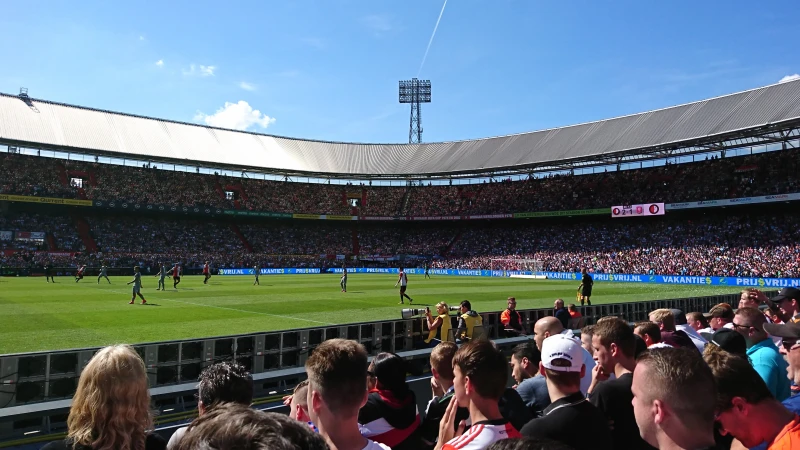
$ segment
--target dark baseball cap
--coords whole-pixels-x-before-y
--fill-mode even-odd
[[[800,289],[794,288],[786,287],[781,289],[776,297],[771,300],[775,303],[777,303],[786,299],[795,299],[800,301]]]
[[[725,328],[723,328],[716,331],[709,340],[709,344],[713,344],[730,353],[738,355],[746,355],[747,350],[747,346],[745,338],[741,334],[734,330]]]
[[[674,317],[675,325],[687,325],[687,322],[685,313],[682,310],[675,308],[670,309]]]
[[[768,333],[773,336],[790,339],[800,339],[800,323],[794,323],[780,324],[768,323],[764,325],[764,330]]]

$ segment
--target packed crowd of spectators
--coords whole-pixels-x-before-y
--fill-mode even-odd
[[[0,173],[0,187],[2,193],[73,198],[78,198],[78,190],[68,186],[64,178],[64,165],[71,172],[94,174],[93,182],[83,184],[87,199],[181,206],[202,206],[286,213],[385,216],[433,216],[503,214],[521,212],[605,208],[613,205],[652,202],[683,202],[800,192],[800,150],[793,149],[731,158],[713,158],[698,162],[584,175],[559,175],[516,181],[508,179],[469,185],[389,187],[303,183],[236,178],[163,170],[151,166],[134,167],[60,160],[4,153]],[[226,198],[223,189],[231,184],[241,190],[236,200]],[[350,197],[359,199],[360,206],[353,208],[349,202]]]
[[[520,226],[516,224],[485,227],[473,227],[465,230],[451,250],[450,257],[434,262],[435,267],[481,269],[492,269],[492,258],[528,259],[539,260],[543,271],[576,272],[583,266],[598,273],[665,274],[669,275],[783,277],[800,277],[800,219],[795,213],[771,216],[729,216],[688,221],[664,220],[643,222],[581,223],[550,226],[534,225]]]
[[[326,223],[298,224],[295,220],[276,223],[266,224],[240,224],[239,228],[247,240],[253,247],[254,252],[267,254],[280,255],[342,255],[351,254],[353,246],[351,228]]]
[[[177,172],[141,167],[124,167],[101,164],[91,164],[96,180],[96,185],[89,185],[85,187],[87,197],[92,200],[121,201],[130,203],[159,204],[174,206],[197,206],[222,208],[229,207],[229,203],[217,188],[214,176],[181,172]]]
[[[455,229],[448,227],[441,227],[435,226],[419,227],[382,226],[375,224],[360,226],[358,236],[361,255],[415,255],[434,256],[443,255],[449,244],[455,236]]]
[[[233,232],[228,224],[208,221],[154,219],[141,217],[90,217],[89,221],[98,250],[104,253],[187,253],[195,252],[206,253],[212,252],[224,254],[244,251],[242,240]]]
[[[65,198],[73,199],[78,197],[77,191],[73,188],[63,184],[59,172],[63,170],[60,160],[7,153],[2,153],[0,157],[0,193],[28,196]]]
[[[6,236],[7,240],[0,236],[0,249],[42,250],[65,251],[73,252],[85,250],[84,244],[76,232],[74,223],[69,217],[61,216],[17,212],[0,216],[0,231],[13,232],[45,232],[45,239],[35,240],[12,234]],[[48,242],[47,236],[53,237],[56,247],[51,249]]]
[[[359,214],[363,216],[392,217],[399,216],[401,207],[406,195],[407,188],[403,187],[370,187],[363,187],[364,197],[364,202],[360,204]]]
[[[239,230],[253,249],[250,253],[230,222],[100,216],[89,217],[89,225],[100,254],[72,256],[72,263],[77,258],[101,259],[124,266],[143,255],[169,255],[170,260],[200,262],[210,259],[219,267],[251,267],[255,264],[273,268],[295,262],[301,267],[329,267],[331,255],[355,255],[352,232],[357,229],[358,255],[367,260],[374,256],[418,255],[434,259],[433,268],[525,270],[510,262],[502,266],[491,260],[536,260],[540,271],[577,272],[584,266],[594,273],[621,273],[704,276],[800,277],[800,219],[795,212],[768,216],[724,215],[691,220],[662,218],[643,221],[606,221],[550,224],[541,222],[437,223],[408,225],[369,223],[329,223],[317,221],[285,221],[266,223],[238,223]],[[57,248],[48,249],[46,242],[3,241],[0,246],[7,249],[83,252],[83,243],[70,219],[65,217],[19,213],[0,217],[0,230],[44,231],[54,238]],[[42,259],[21,253],[3,256],[3,265],[21,264],[26,268]],[[150,263],[161,259],[155,256],[147,259]]]
[[[266,211],[288,213],[316,214],[351,215],[351,209],[346,200],[345,187],[340,185],[331,185],[285,182],[262,180],[242,179],[242,184],[247,199],[243,202],[246,209],[256,211]]]
[[[649,312],[646,319],[631,325],[628,317],[606,316],[580,329],[580,337],[558,317],[567,312],[562,300],[555,301],[553,314],[540,318],[528,329],[518,321],[515,335],[522,338],[511,350],[510,362],[498,343],[468,333],[459,344],[447,338],[432,341],[426,367],[430,376],[430,392],[411,388],[406,375],[413,369],[400,355],[383,351],[371,356],[361,343],[345,339],[328,339],[315,346],[305,362],[305,378],[283,400],[289,416],[252,407],[257,387],[249,370],[234,361],[213,362],[200,373],[197,386],[197,419],[171,433],[168,441],[154,430],[145,363],[132,347],[120,344],[98,350],[83,370],[69,412],[66,439],[45,444],[44,450],[79,448],[135,448],[147,450],[299,449],[310,450],[727,450],[737,449],[794,450],[800,447],[800,394],[791,387],[800,385],[800,289],[784,288],[772,300],[756,289],[743,290],[737,308],[723,302],[712,307],[709,312],[660,308]],[[514,298],[509,298],[505,318],[516,315]],[[461,317],[474,313],[468,301],[461,302]],[[447,304],[439,304],[439,313],[448,318]]]
[[[473,199],[481,185],[470,185],[450,186],[439,185],[435,186],[420,186],[410,187],[408,205],[403,215],[410,216],[432,216],[457,215],[465,212],[469,212],[472,199]]]

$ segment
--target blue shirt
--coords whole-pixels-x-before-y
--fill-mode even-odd
[[[526,405],[536,417],[540,416],[545,408],[551,403],[545,377],[538,375],[531,378],[525,379],[518,385],[516,389],[521,398]]]
[[[790,395],[790,382],[787,376],[787,369],[788,364],[780,353],[778,349],[770,339],[764,339],[764,340],[751,346],[747,351],[747,355],[753,367],[765,382],[770,391],[775,398],[780,401],[786,400]]]

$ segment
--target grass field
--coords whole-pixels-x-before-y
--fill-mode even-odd
[[[0,278],[0,354],[99,346],[115,343],[136,343],[300,328],[387,319],[399,319],[398,290],[393,287],[397,275],[350,274],[347,293],[340,293],[338,275],[262,275],[260,286],[252,286],[253,278],[248,276],[216,276],[205,286],[200,276],[185,276],[176,291],[169,280],[167,291],[156,291],[157,279],[143,276],[143,292],[150,305],[128,305],[131,295],[127,283],[133,277],[112,277],[110,286],[104,279],[99,285],[92,276],[76,284],[70,277],[60,277],[55,284],[45,282],[45,278]],[[551,307],[555,298],[562,297],[568,303],[573,301],[578,281],[547,281],[501,278],[458,277],[436,277],[426,280],[419,276],[411,276],[407,293],[414,299],[414,306],[432,305],[443,300],[452,306],[468,298],[476,311],[498,311],[505,308],[505,300],[509,295],[517,297],[519,309]],[[616,283],[596,283],[592,303],[608,303],[709,295],[736,292],[736,287],[680,286]]]

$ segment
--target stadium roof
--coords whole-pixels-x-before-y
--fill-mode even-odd
[[[719,139],[749,130],[800,121],[800,79],[715,98],[653,111],[583,124],[500,137],[451,142],[414,144],[367,144],[313,141],[231,130],[105,111],[0,93],[0,142],[24,147],[49,148],[108,156],[237,169],[253,169],[276,173],[342,177],[381,177],[414,178],[428,175],[475,174],[513,170],[520,171],[566,163],[591,160],[598,161],[635,152],[640,153],[659,148],[683,146],[712,138]]]

